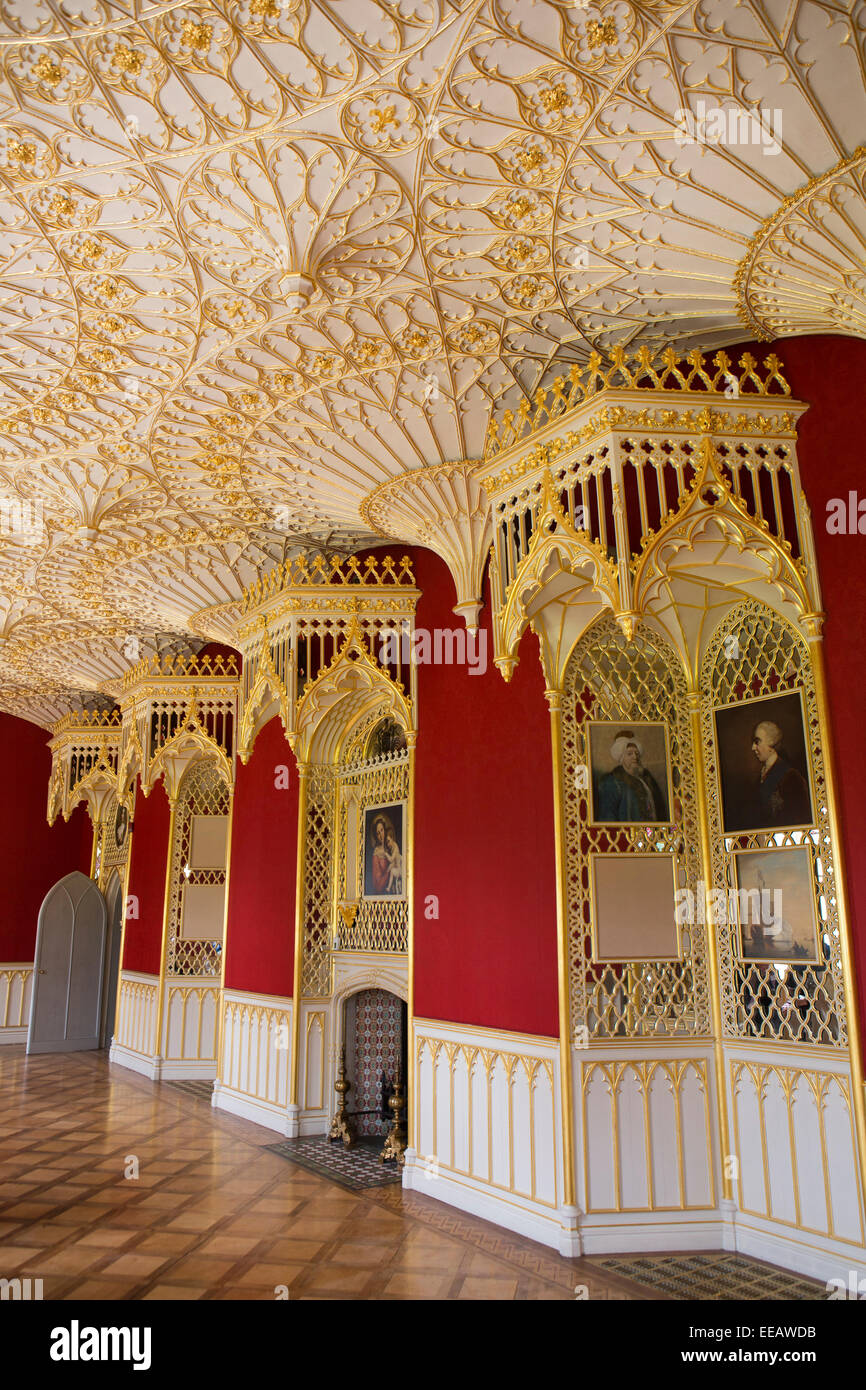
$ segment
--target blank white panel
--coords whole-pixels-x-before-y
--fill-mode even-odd
[[[510,1185],[509,1158],[509,1124],[508,1095],[510,1083],[507,1070],[501,1059],[497,1058],[491,1068],[491,1084],[490,1088],[492,1108],[491,1124],[492,1146],[492,1181],[505,1186]]]
[[[322,1109],[326,1107],[324,1067],[325,1069],[325,1052],[324,1019],[318,1016],[312,1019],[307,1016],[303,1022],[306,1035],[304,1090],[304,1107],[310,1109]],[[353,1107],[351,1091],[347,1104],[350,1111]],[[264,1074],[258,1084],[264,1087]],[[270,1046],[274,1046],[274,1036],[272,1035]],[[263,1049],[262,1056],[267,1055]]]
[[[189,866],[194,869],[224,868],[226,864],[228,816],[206,815],[194,815],[192,818]]]
[[[529,1083],[523,1062],[518,1062],[513,1072],[512,1095],[512,1137],[514,1166],[513,1185],[515,1190],[526,1195],[531,1195],[532,1187],[532,1130],[530,1118],[530,1106]]]
[[[455,1056],[454,1069],[454,1103],[453,1122],[455,1127],[454,1136],[454,1166],[465,1172],[469,1170],[469,1096],[470,1092],[468,1070],[465,1054],[461,1048]]]
[[[425,1042],[420,1047],[418,1072],[419,1084],[418,1106],[419,1126],[419,1149],[422,1156],[429,1157],[435,1153],[435,1138],[432,1111],[433,1089],[433,1065],[430,1045]]]
[[[224,919],[225,885],[185,884],[183,892],[183,915],[180,936],[185,939],[199,939],[218,940],[222,938]]]
[[[671,1075],[664,1066],[657,1066],[649,1084],[650,1148],[652,1159],[652,1194],[655,1207],[677,1207],[680,1203],[680,1185],[677,1140],[676,1106]]]
[[[471,1088],[472,1138],[472,1161],[471,1174],[485,1181],[488,1180],[488,1112],[486,1072],[481,1057],[476,1057],[473,1062],[470,1079]]]
[[[782,1084],[778,1076],[772,1072],[767,1075],[764,1085],[764,1112],[766,1129],[770,1184],[771,1217],[791,1223],[796,1223],[796,1208],[794,1198],[794,1185],[788,1105]]]
[[[708,1100],[704,1078],[698,1067],[690,1065],[685,1068],[680,1084],[680,1118],[682,1135],[685,1188],[685,1203],[689,1206],[709,1206],[712,1202],[712,1185],[711,1174],[712,1156],[709,1147]]]
[[[251,1029],[248,1015],[238,1014],[238,1088],[246,1093],[251,1091],[254,1084],[250,1069],[250,1039]]]
[[[627,1066],[621,1075],[617,1092],[617,1103],[620,1183],[621,1203],[624,1208],[646,1208],[649,1204],[649,1192],[646,1156],[647,1150],[646,1118],[643,1092],[637,1073],[633,1067]]]
[[[802,1224],[815,1230],[829,1232],[827,1205],[821,1149],[820,1119],[813,1091],[805,1076],[799,1076],[792,1091],[792,1117],[794,1130],[798,1185]]]
[[[290,1053],[288,1047],[278,1047],[276,1034],[272,1032],[271,1037],[272,1059],[269,1088],[265,1098],[272,1101],[276,1104],[288,1104],[289,1064]],[[288,1013],[281,1016],[281,1021],[288,1031],[290,1017]]]
[[[183,1056],[183,1000],[180,990],[170,990],[168,999],[167,1012],[167,1033],[166,1056],[170,1058],[179,1058]]]
[[[832,1209],[836,1235],[859,1242],[862,1238],[859,1211],[856,1153],[850,1115],[840,1083],[834,1080],[827,1088],[824,1109],[824,1122],[829,1168]]]
[[[584,1130],[586,1142],[586,1157],[587,1210],[611,1209],[617,1204],[614,1174],[613,1108],[610,1085],[606,1076],[599,1067],[593,1067],[590,1081],[586,1084],[584,1107]]]
[[[228,1086],[236,1090],[239,1086],[238,1075],[238,1041],[237,1016],[236,1010],[226,1005],[224,1017],[222,1073],[227,1079]]]
[[[217,995],[212,991],[208,991],[201,996],[200,1006],[201,1012],[201,1033],[200,1056],[209,1060],[216,1060]],[[196,1039],[191,1038],[191,1055],[195,1055]]]
[[[443,1047],[439,1053],[436,1065],[436,1122],[435,1151],[440,1162],[444,1164],[450,1164],[451,1135],[450,1130],[451,1115],[450,1102],[450,1064],[447,1049]]]
[[[546,1066],[542,1065],[536,1070],[534,1088],[535,1168],[536,1198],[555,1205],[556,1199],[555,1144],[555,1106],[551,1080]]]
[[[768,1195],[765,1188],[761,1138],[760,1098],[752,1073],[743,1068],[738,1073],[734,1101],[737,1117],[737,1131],[739,1138],[739,1174],[738,1189],[740,1205],[745,1209],[763,1214],[768,1213]],[[722,1154],[723,1165],[727,1156]]]

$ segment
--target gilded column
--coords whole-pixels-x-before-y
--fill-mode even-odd
[[[222,1077],[223,1040],[224,1034],[224,1001],[229,893],[232,847],[233,812],[234,808],[234,785],[229,790],[229,808],[226,841],[225,890],[220,976],[220,989],[218,1003],[217,1051],[216,1060],[216,1078],[212,1100],[215,1099]]]
[[[563,1227],[560,1249],[563,1254],[579,1254],[575,1176],[573,1094],[569,974],[569,936],[563,793],[563,772],[561,718],[562,691],[547,688],[545,695],[550,708],[555,841],[557,922],[557,954],[563,1171]]]
[[[709,895],[713,885],[713,867],[708,807],[701,732],[700,697],[698,692],[690,691],[687,696],[691,728],[700,831],[702,872],[704,893],[704,916],[707,932],[707,952],[717,1105],[721,1158],[723,1199],[734,1202],[733,1186],[726,1159],[729,1152],[730,1136],[722,1038],[721,982],[718,961],[718,946]]]
[[[168,832],[167,853],[162,935],[155,1033],[154,1079],[158,1079],[162,1060],[162,1028],[164,1009],[166,964],[171,898],[174,839],[178,796],[178,790],[175,786],[170,803],[170,816]]]
[[[295,913],[294,969],[292,1032],[292,1047],[289,1096],[289,1136],[294,1137],[299,1131],[299,1067],[301,996],[305,915],[304,910],[305,880],[305,860],[307,808],[309,780],[309,767],[304,764],[298,764],[299,783]]]

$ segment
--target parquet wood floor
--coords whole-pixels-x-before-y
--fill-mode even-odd
[[[644,1300],[662,1296],[585,1260],[569,1260],[544,1247],[399,1186],[350,1192],[267,1151],[275,1133],[211,1108],[200,1099],[108,1063],[106,1053],[74,1053],[27,1057],[22,1046],[0,1048],[0,1277],[42,1278],[45,1299],[146,1300],[200,1300],[273,1299],[282,1285],[291,1299],[574,1300],[576,1284],[587,1285],[590,1300]]]

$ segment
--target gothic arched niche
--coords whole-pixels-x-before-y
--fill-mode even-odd
[[[677,907],[698,891],[701,877],[700,824],[686,683],[680,660],[668,641],[642,624],[629,641],[611,613],[598,618],[575,646],[566,667],[562,700],[563,780],[571,1016],[577,1046],[592,1039],[704,1037],[711,1033],[705,926],[685,917],[678,924],[678,950],[661,959],[639,959],[641,900],[635,897],[636,950],[629,960],[602,959],[595,910],[595,888],[602,867],[626,881],[633,870],[631,856],[670,861]],[[639,750],[640,762],[625,771],[624,752],[631,744]],[[648,775],[633,775],[637,765]]]

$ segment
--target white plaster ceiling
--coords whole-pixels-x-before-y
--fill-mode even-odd
[[[134,637],[146,648],[219,629],[208,620],[284,553],[315,544],[350,549],[370,540],[358,507],[377,484],[430,463],[480,457],[488,420],[571,361],[620,343],[720,347],[753,330],[863,332],[863,159],[856,154],[866,131],[866,4],[652,0],[235,0],[193,5],[104,0],[0,0],[0,707],[48,723],[84,691],[114,693]],[[765,137],[682,143],[678,111],[764,112]]]

